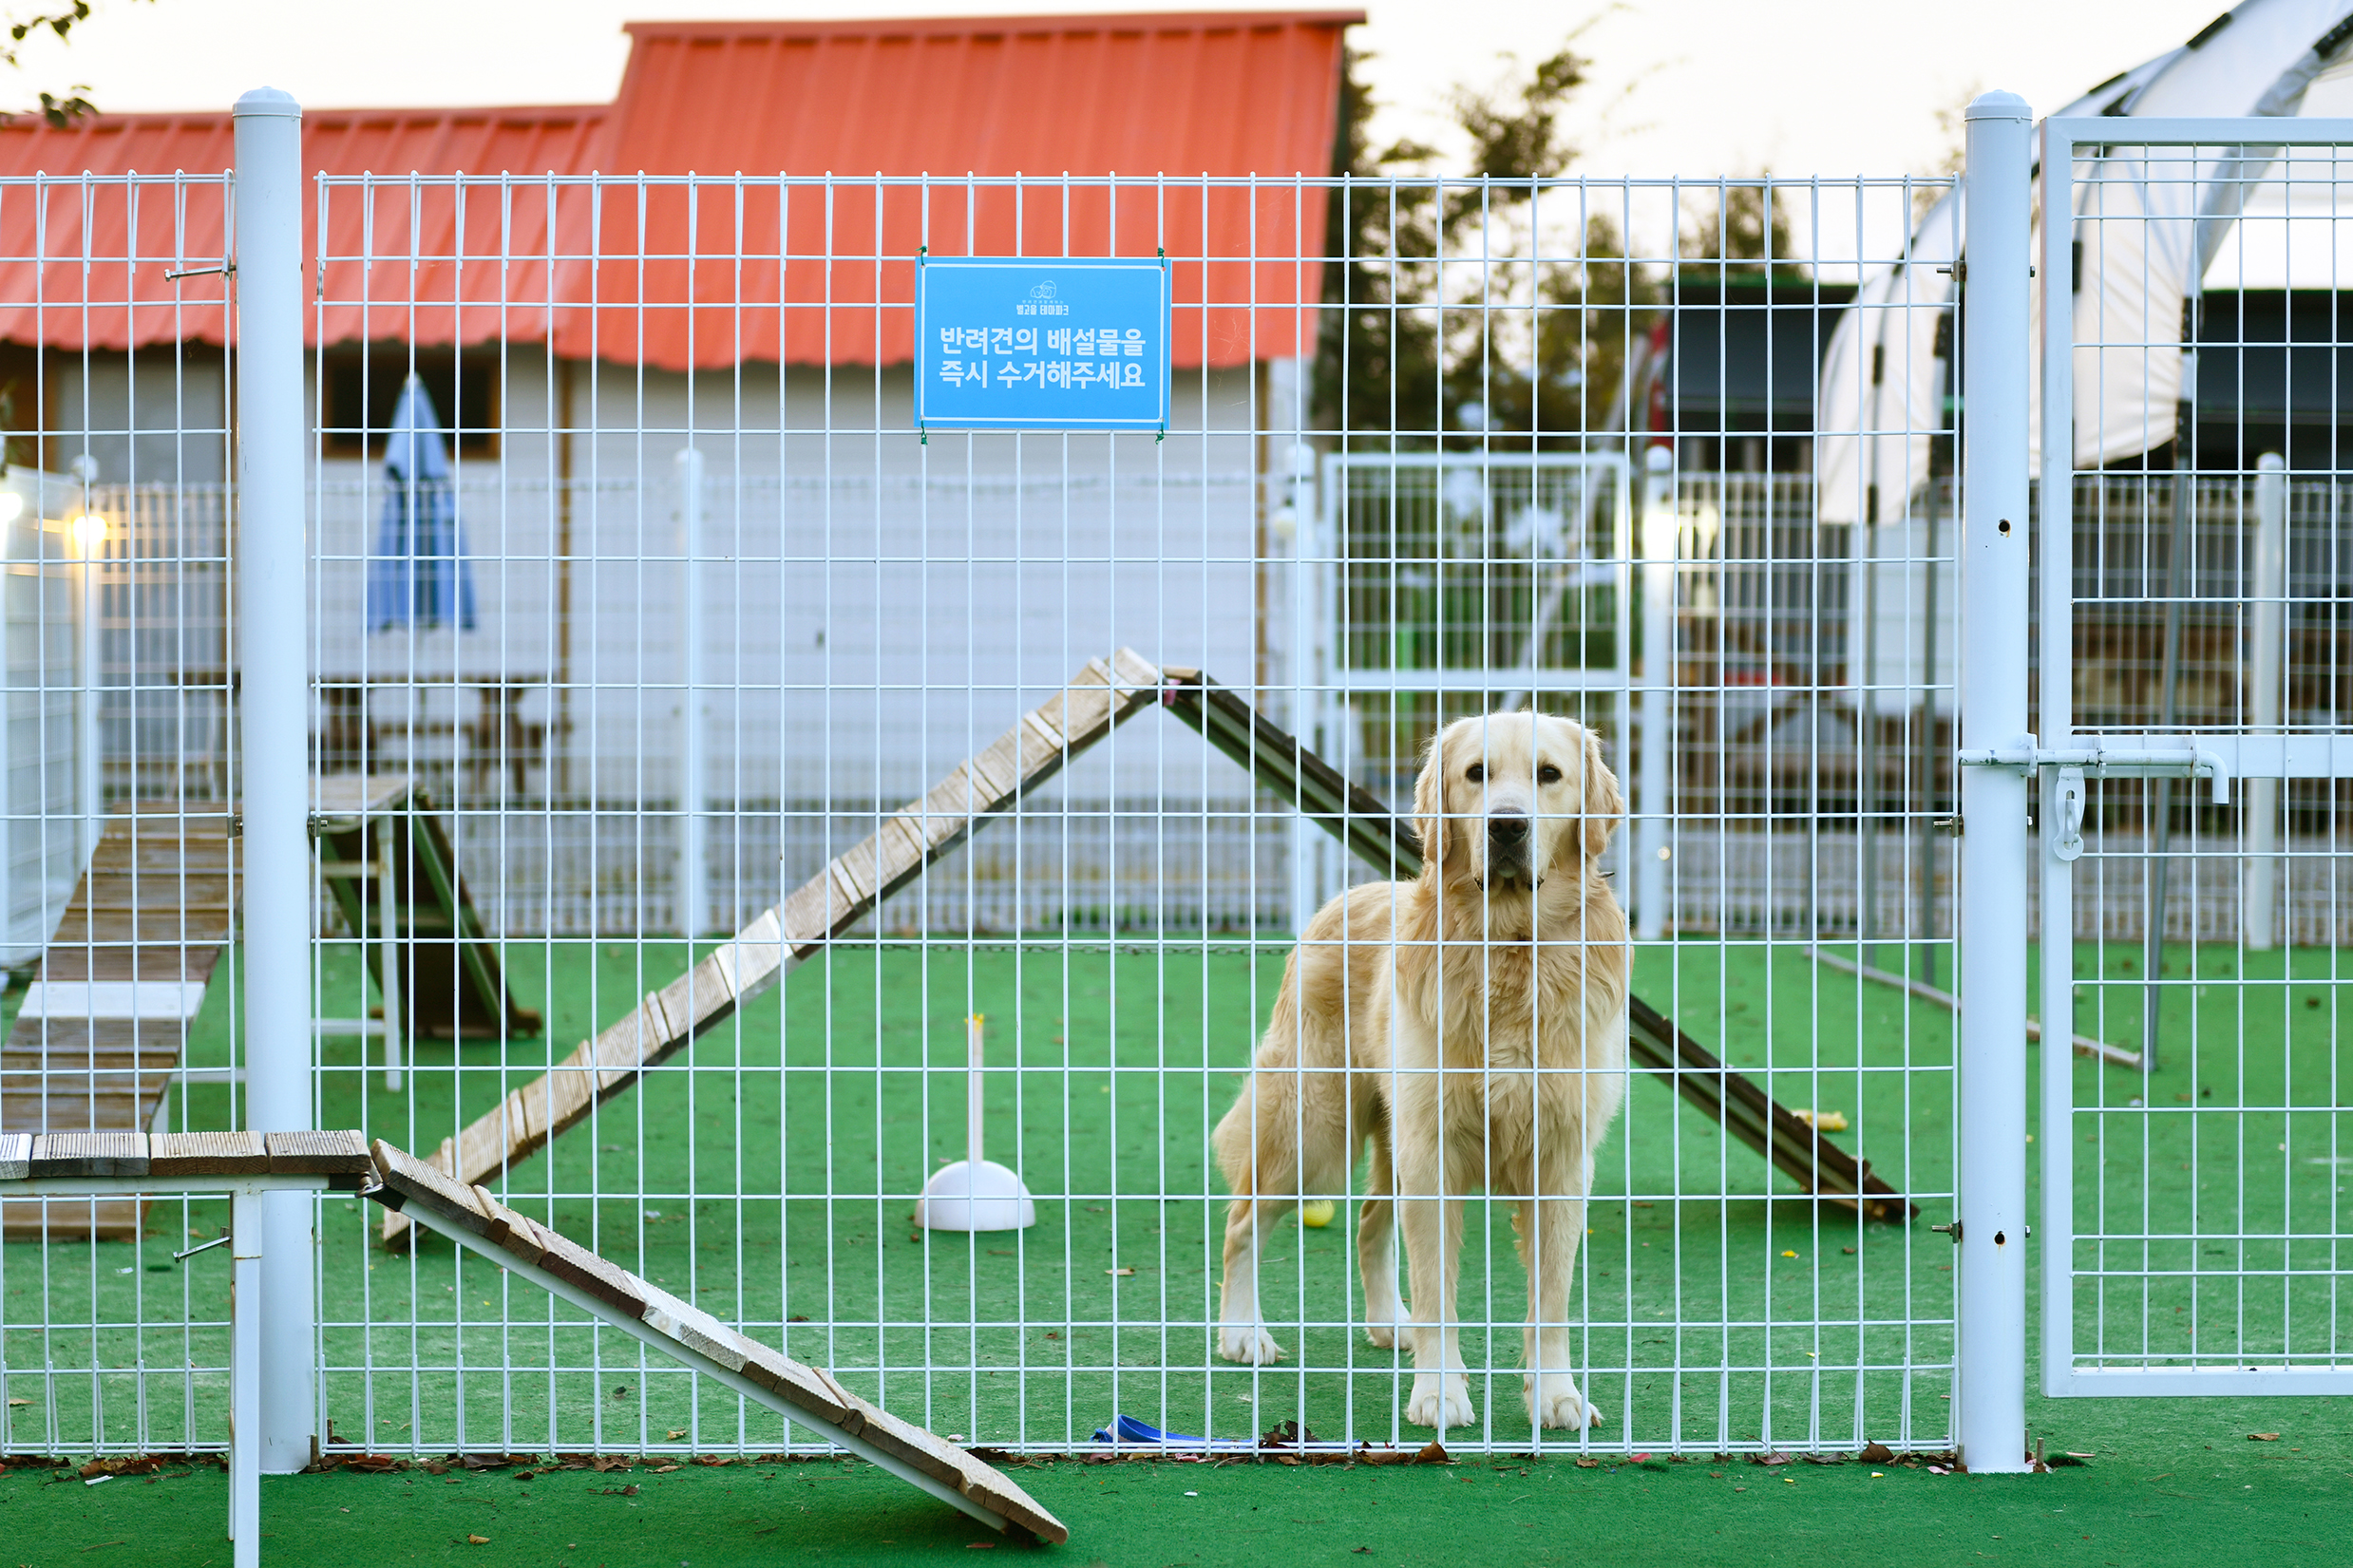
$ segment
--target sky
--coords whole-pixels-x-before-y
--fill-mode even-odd
[[[1578,51],[1594,62],[1590,81],[1568,118],[1582,174],[1643,176],[1926,174],[1945,168],[1957,142],[1957,108],[1973,90],[2004,86],[2040,110],[2058,106],[2106,77],[2186,39],[2223,8],[2223,0],[1968,0],[1968,4],[1842,0],[1368,0],[1369,22],[1351,36],[1375,56],[1369,72],[1385,109],[1376,131],[1445,143],[1444,96],[1454,84],[1495,81],[1508,51],[1541,59],[1579,27]],[[0,91],[19,102],[82,83],[104,110],[221,109],[251,85],[274,85],[318,107],[606,102],[614,95],[627,56],[624,19],[983,14],[1120,9],[1100,0],[827,0],[814,5],[780,0],[95,0],[96,13],[66,47],[39,38],[26,47],[24,80]],[[1251,9],[1177,0],[1165,9]]]

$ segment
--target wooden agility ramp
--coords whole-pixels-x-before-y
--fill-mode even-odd
[[[541,1032],[541,1014],[518,1003],[506,982],[497,946],[485,930],[461,877],[448,831],[426,790],[407,775],[333,774],[313,781],[313,841],[326,888],[359,943],[364,964],[381,994],[388,994],[382,969],[386,945],[375,940],[381,905],[366,881],[388,866],[392,885],[392,951],[403,1005],[401,1022],[413,1038],[441,1040],[535,1037]]]
[[[1065,690],[1026,714],[988,747],[964,763],[739,934],[613,1026],[579,1046],[544,1076],[515,1091],[434,1151],[430,1164],[470,1185],[491,1181],[586,1118],[598,1104],[635,1086],[640,1075],[733,1014],[968,838],[976,826],[1005,811],[1126,720],[1157,701],[1160,671],[1130,651],[1122,649],[1110,661],[1091,659]],[[388,1245],[401,1245],[408,1227],[401,1213],[387,1215],[383,1235]]]
[[[1421,852],[1410,824],[1227,690],[1194,670],[1160,667],[1123,648],[1109,660],[1091,659],[1065,690],[1016,721],[1003,735],[677,979],[440,1145],[428,1163],[468,1187],[496,1180],[711,1028],[727,1019],[969,837],[1137,712],[1161,705],[1367,862],[1392,878],[1418,876]],[[1918,1211],[1878,1177],[1636,997],[1629,997],[1630,1052],[1640,1066],[1811,1192],[1884,1219],[1905,1219]],[[396,1212],[384,1221],[387,1244],[401,1244],[408,1222]]]
[[[465,1186],[397,1148],[378,1140],[370,1151],[380,1182],[367,1191],[391,1211],[449,1237],[453,1241],[631,1333],[651,1348],[881,1465],[1000,1532],[1014,1526],[1053,1543],[1068,1540],[1068,1529],[1010,1479],[959,1447],[847,1391],[823,1369],[808,1367],[733,1329],[499,1201],[480,1186]]]

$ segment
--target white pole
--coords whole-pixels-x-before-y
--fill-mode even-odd
[[[691,938],[703,933],[708,922],[705,806],[707,803],[706,737],[703,706],[703,571],[704,459],[698,449],[688,445],[675,455],[683,581],[680,625],[682,666],[679,720],[681,730],[679,803],[680,824],[677,877],[677,924],[682,935]]]
[[[984,1113],[983,1076],[985,1062],[984,1032],[984,1015],[973,1013],[968,1020],[968,1165],[975,1172],[984,1162]]]
[[[1659,941],[1665,935],[1671,826],[1667,798],[1673,748],[1671,706],[1675,676],[1675,585],[1678,533],[1674,502],[1673,458],[1667,447],[1653,445],[1646,454],[1641,532],[1644,561],[1642,568],[1643,617],[1641,748],[1637,767],[1635,901],[1637,939]]]
[[[2287,538],[2287,478],[2284,460],[2277,452],[2260,456],[2256,488],[2256,529],[2251,618],[2250,716],[2256,733],[2276,733],[2282,722]],[[2247,781],[2247,854],[2244,921],[2246,945],[2249,951],[2268,951],[2275,947],[2275,832],[2279,780],[2257,776]]]
[[[266,1258],[261,1246],[267,1227],[260,1218],[269,1196],[239,1188],[232,1193],[231,1255],[232,1373],[229,1532],[233,1544],[233,1568],[258,1568],[258,1503],[259,1446],[256,1437],[261,1426],[261,1275]]]
[[[92,860],[102,827],[100,730],[101,685],[101,570],[104,557],[104,524],[91,510],[90,485],[98,474],[95,460],[85,452],[72,464],[78,481],[78,502],[68,527],[80,562],[79,635],[77,655],[81,666],[76,712],[76,781],[80,820],[79,863],[85,868]]]
[[[2026,945],[2028,781],[2016,768],[1963,768],[1960,868],[1961,1032],[1959,1103],[1957,1365],[1955,1431],[1961,1458],[1972,1473],[2021,1471],[2024,1460]],[[2017,95],[1998,91],[1978,96],[1966,109],[1964,506],[1961,550],[1961,745],[1972,748],[2016,746],[2027,730],[2028,501],[2030,110]]]
[[[403,1087],[405,1039],[398,942],[394,841],[396,818],[388,814],[377,819],[378,857],[376,869],[377,918],[385,1048],[385,1084],[388,1090],[398,1091]]]
[[[308,911],[310,884],[305,522],[301,110],[284,91],[260,87],[239,98],[234,114],[237,337],[237,615],[240,654],[245,939],[243,968],[247,1126],[264,1132],[308,1127],[313,1116]],[[290,1474],[310,1464],[314,1429],[312,1196],[281,1191],[262,1198],[261,1468]]]

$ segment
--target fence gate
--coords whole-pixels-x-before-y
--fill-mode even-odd
[[[2044,125],[2040,284],[2041,317],[2040,803],[2041,1018],[2073,1020],[2076,1049],[2042,1049],[2043,1381],[2051,1395],[2353,1392],[2353,1307],[2344,1272],[2353,1124],[2333,963],[2349,926],[2340,818],[2353,750],[2343,726],[2347,674],[2345,433],[2343,223],[2353,121],[2053,119]]]

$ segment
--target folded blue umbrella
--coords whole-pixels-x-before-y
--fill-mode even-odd
[[[449,460],[432,398],[421,379],[412,373],[404,386],[392,415],[385,465],[386,499],[377,547],[368,562],[367,613],[370,630],[452,625],[470,632],[477,625],[474,589],[462,540]]]

